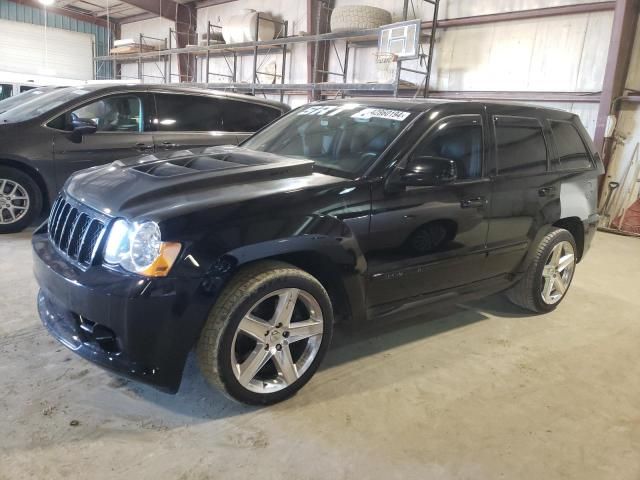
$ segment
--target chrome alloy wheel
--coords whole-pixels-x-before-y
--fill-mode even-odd
[[[13,180],[0,178],[0,224],[12,224],[18,221],[28,213],[30,202],[29,196],[25,188],[21,185]]]
[[[561,300],[568,288],[575,270],[575,254],[574,249],[571,243],[567,241],[562,241],[555,245],[552,249],[543,268],[543,282],[541,294],[543,300],[546,304],[551,305],[555,304]]]
[[[235,377],[241,385],[251,391],[264,394],[279,391],[295,383],[305,372],[313,362],[321,346],[323,330],[323,317],[321,308],[315,298],[305,291],[293,287],[272,292],[257,301],[239,323],[233,339],[231,354],[232,367]]]

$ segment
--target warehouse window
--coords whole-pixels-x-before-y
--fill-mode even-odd
[[[482,161],[483,139],[481,118],[477,115],[464,115],[462,116],[445,118],[430,129],[430,133],[420,142],[412,156],[430,156],[448,159],[456,162],[458,179],[479,178],[482,174]]]
[[[537,119],[516,117],[496,116],[494,120],[496,140],[498,174],[532,174],[543,173],[547,171],[548,159],[547,150],[542,128]]]
[[[219,131],[222,129],[221,120],[221,104],[218,99],[200,96],[165,94],[156,94],[157,118],[155,122],[159,131]]]
[[[223,130],[230,132],[253,132],[260,129],[272,121],[278,118],[281,114],[279,110],[274,108],[245,102],[229,100],[224,100],[223,119]]]
[[[559,121],[552,121],[550,122],[557,153],[560,165],[560,169],[566,170],[579,169],[587,169],[592,167],[590,157],[583,141],[574,125],[569,122]]]

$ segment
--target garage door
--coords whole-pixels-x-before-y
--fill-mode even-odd
[[[45,69],[45,30],[43,26],[9,21],[0,20],[0,71],[62,77],[81,80],[88,80],[93,78],[92,55],[92,35],[84,33],[74,32],[48,27],[47,32],[47,60]]]

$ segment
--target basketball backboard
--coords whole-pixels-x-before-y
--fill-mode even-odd
[[[379,53],[388,53],[396,55],[399,60],[413,59],[418,58],[421,26],[421,21],[417,19],[415,20],[405,21],[382,26],[379,33],[378,46]]]

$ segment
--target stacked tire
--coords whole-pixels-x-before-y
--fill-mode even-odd
[[[334,8],[331,16],[330,25],[332,32],[338,32],[378,28],[383,25],[390,24],[392,20],[391,13],[388,11],[377,7],[354,5],[342,6]]]

